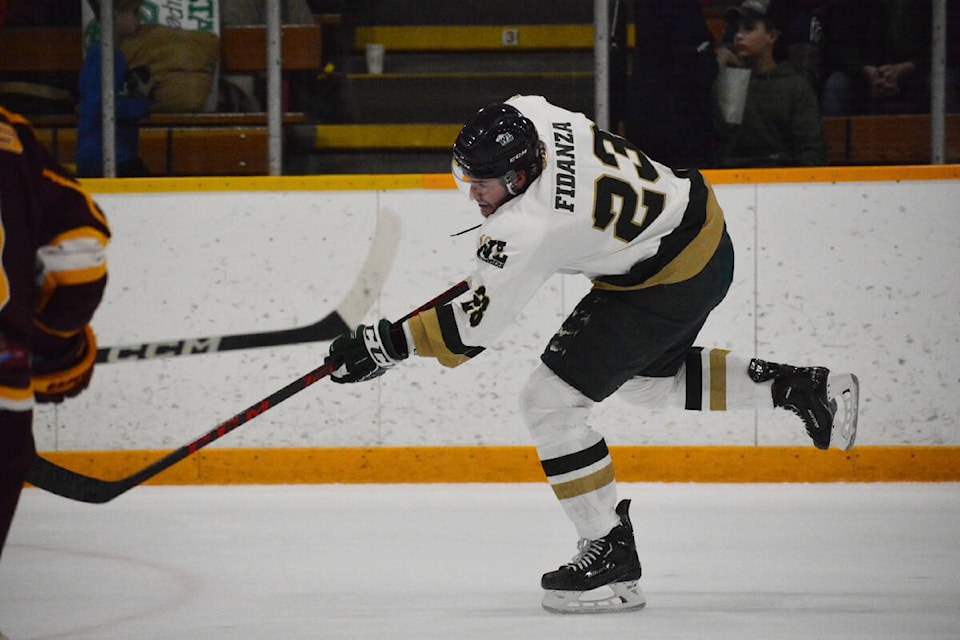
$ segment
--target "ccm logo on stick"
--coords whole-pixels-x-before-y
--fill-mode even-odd
[[[143,345],[138,349],[133,349],[126,347],[114,347],[108,351],[106,361],[111,362],[167,357],[203,353],[212,353],[219,350],[220,338],[210,338],[208,339],[194,339],[165,343],[152,343]]]

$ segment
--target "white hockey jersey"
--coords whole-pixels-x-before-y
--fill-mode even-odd
[[[709,186],[697,171],[677,171],[649,159],[628,141],[600,129],[584,115],[553,106],[540,96],[517,96],[507,101],[533,122],[546,149],[544,170],[525,192],[503,204],[479,227],[476,270],[469,279],[471,290],[450,303],[423,313],[407,321],[407,329],[417,355],[438,358],[445,366],[455,366],[473,357],[498,337],[553,274],[582,274],[592,280],[595,288],[625,290],[683,281],[697,274],[715,253],[724,229],[723,215]]]

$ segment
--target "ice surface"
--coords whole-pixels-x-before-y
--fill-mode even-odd
[[[0,628],[13,640],[157,640],[438,639],[449,640],[534,639],[573,640],[645,638],[668,639],[960,639],[960,484],[840,484],[792,485],[620,484],[620,496],[634,499],[632,514],[643,564],[647,609],[632,613],[578,616],[556,616],[540,609],[539,575],[568,560],[576,552],[574,532],[545,484],[499,485],[422,485],[194,487],[140,487],[103,506],[74,503],[33,489],[25,491],[0,567]]]

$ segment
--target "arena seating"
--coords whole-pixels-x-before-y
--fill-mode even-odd
[[[478,17],[466,17],[456,3],[392,3],[386,0],[360,0],[349,4],[349,13],[305,26],[283,27],[283,71],[312,70],[320,74],[327,63],[337,63],[329,83],[332,118],[317,119],[300,112],[283,114],[285,174],[360,173],[439,173],[448,171],[450,147],[463,120],[479,106],[520,93],[538,93],[571,109],[593,113],[594,97],[592,3],[555,3],[547,16],[538,6],[495,1]],[[205,113],[201,114],[156,114],[147,119],[141,131],[141,153],[156,175],[262,175],[268,173],[266,113]],[[824,133],[830,165],[921,164],[930,162],[930,118],[922,114],[823,119]],[[72,29],[6,29],[0,41],[0,79],[27,73],[76,73],[80,67],[80,32]],[[232,73],[254,73],[265,69],[265,31],[264,27],[224,28],[222,36],[221,71]],[[31,117],[39,133],[65,164],[71,163],[76,143],[75,117],[68,115]],[[947,162],[960,162],[960,114],[947,118]],[[368,42],[386,46],[384,74],[368,74],[363,53]],[[323,40],[332,24],[339,47],[329,61]],[[708,14],[708,25],[718,36],[723,27],[720,15]]]

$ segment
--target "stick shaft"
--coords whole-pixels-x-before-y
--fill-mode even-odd
[[[96,363],[110,363],[173,357],[331,340],[360,322],[378,296],[396,255],[401,226],[397,214],[383,209],[377,224],[370,249],[353,286],[336,309],[317,322],[306,326],[261,332],[169,340],[103,347],[97,350]]]
[[[265,412],[314,383],[328,376],[339,363],[327,359],[323,364],[221,423],[195,440],[169,453],[146,467],[123,479],[111,481],[91,477],[68,470],[38,456],[27,477],[27,481],[41,489],[74,500],[91,503],[105,503],[134,487],[141,484]],[[469,289],[466,281],[461,281],[435,298],[409,313],[397,322],[402,322],[427,309],[444,304]]]
[[[134,360],[142,360],[200,354],[329,340],[348,330],[348,326],[336,310],[317,323],[303,327],[265,332],[152,342],[104,347],[98,349],[96,363],[110,363]]]

